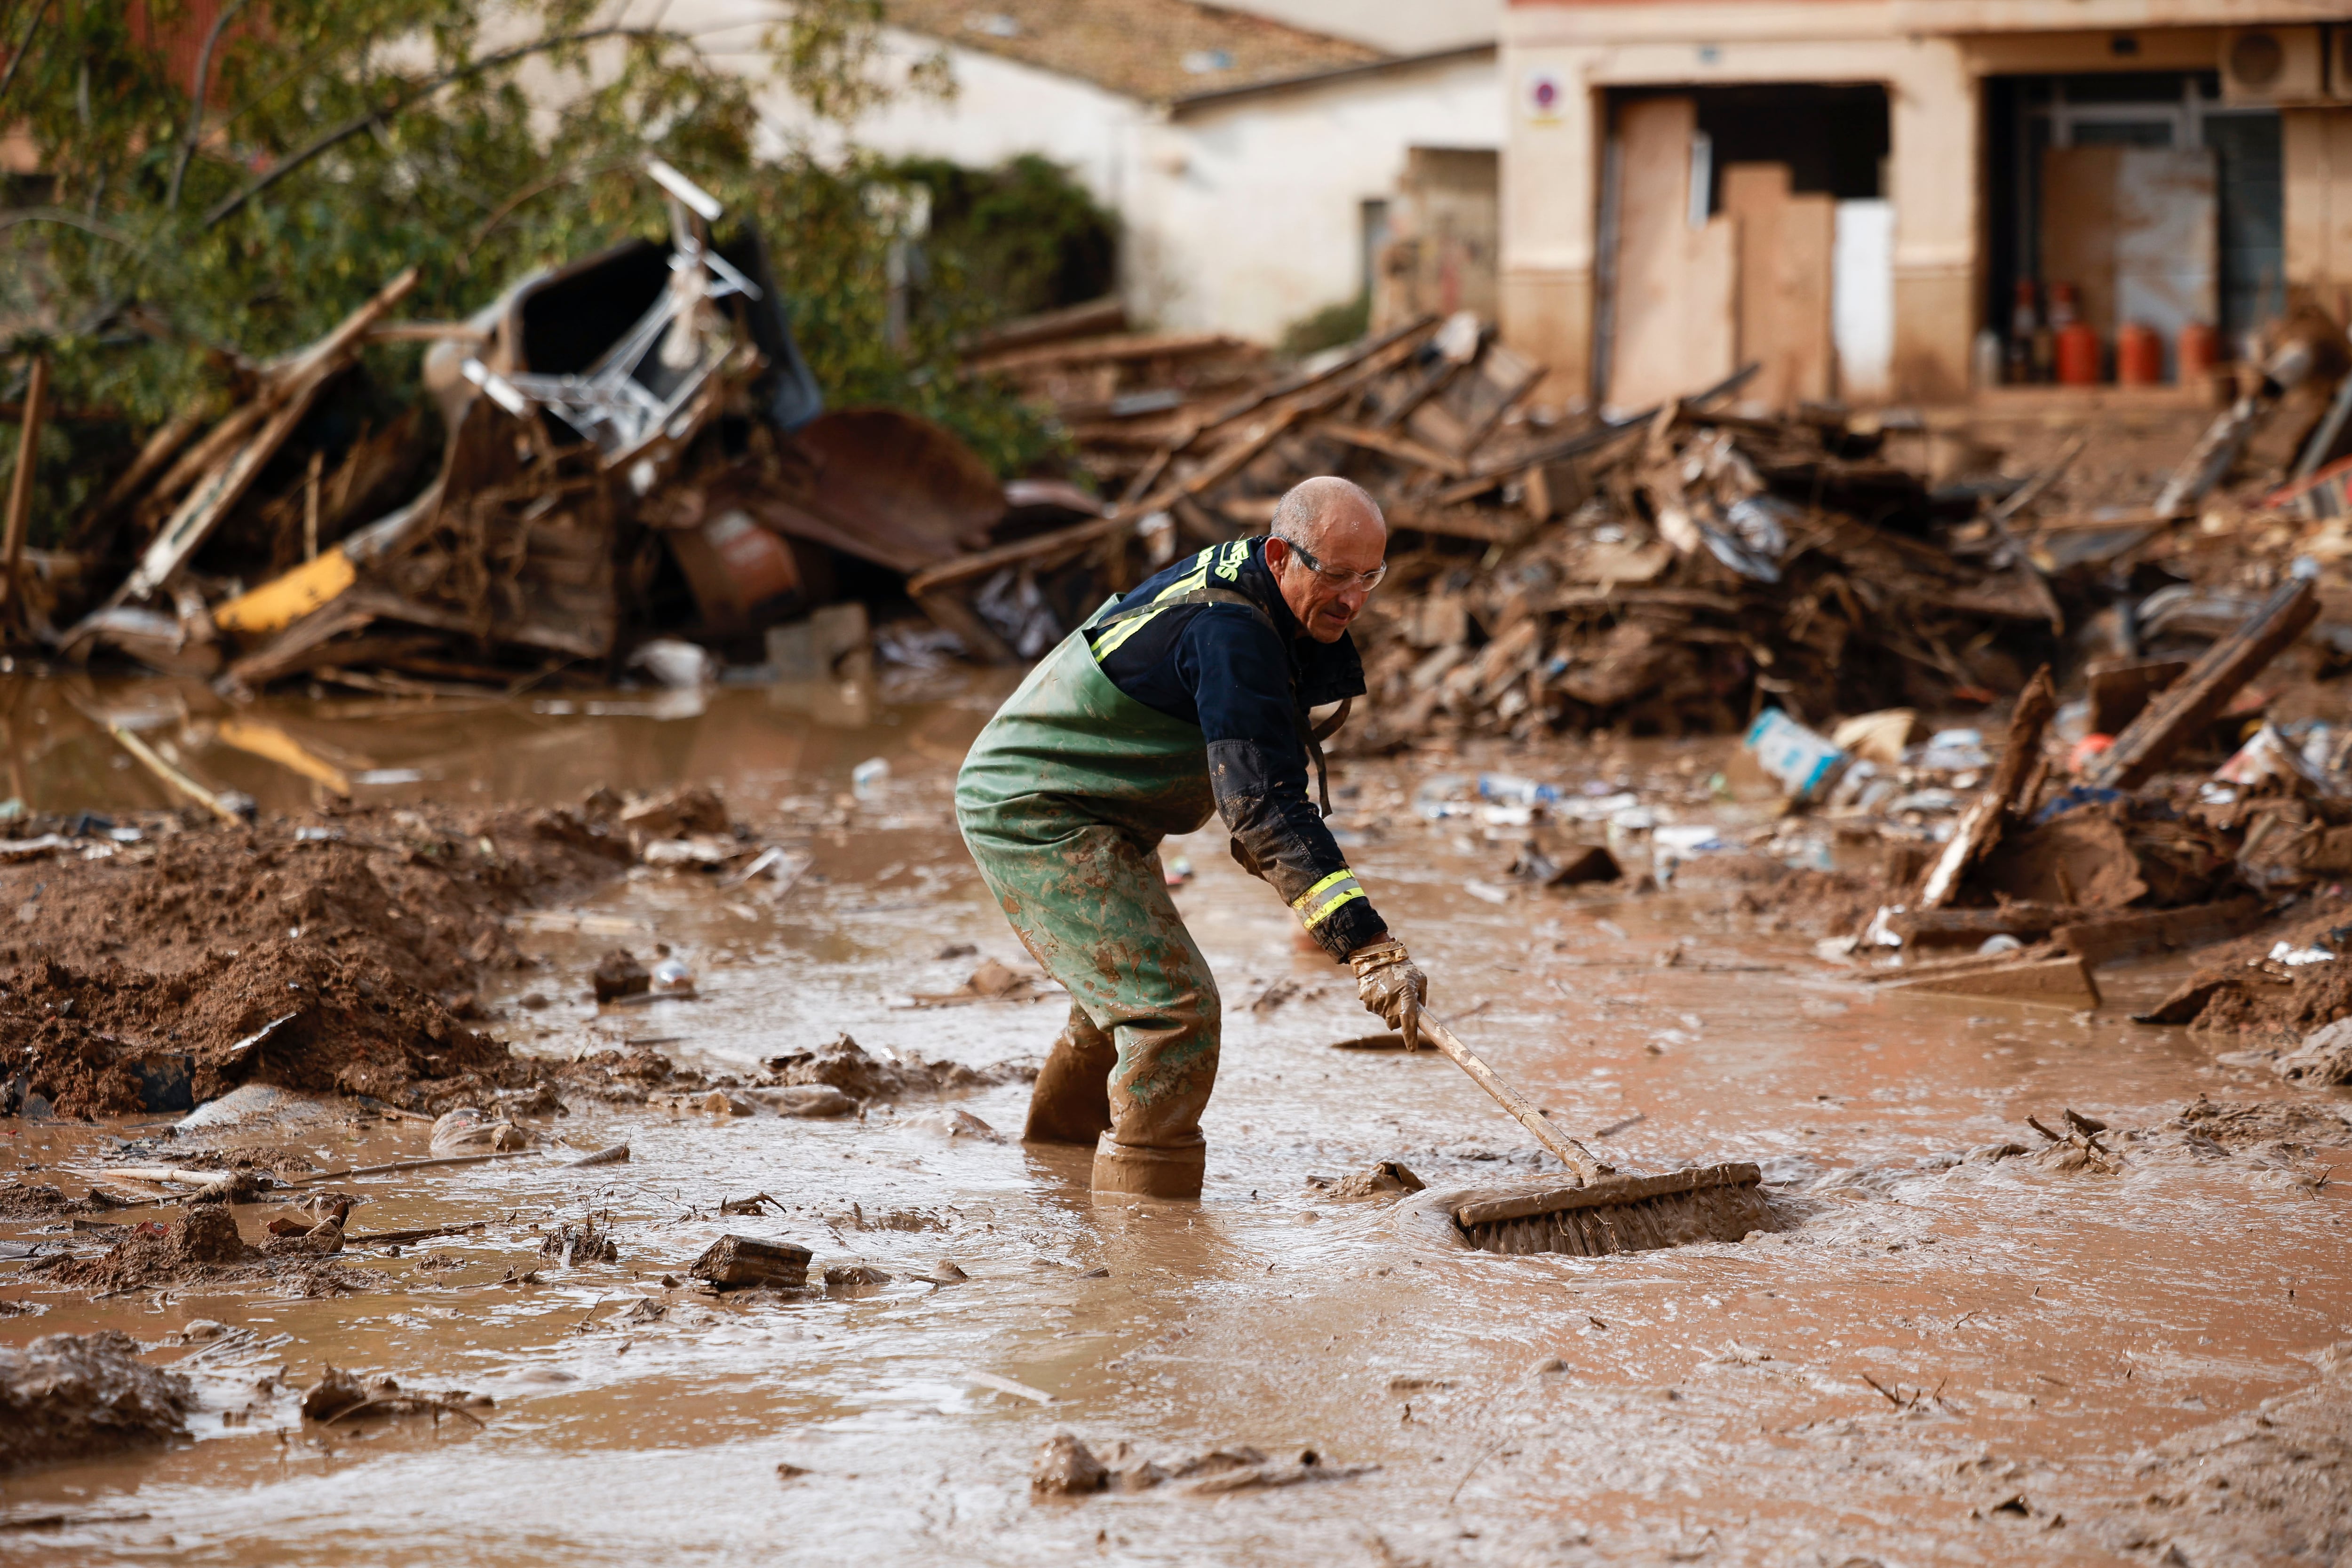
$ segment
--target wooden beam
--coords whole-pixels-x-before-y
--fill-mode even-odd
[[[2055,710],[2055,699],[2047,665],[2039,670],[2018,700],[2002,756],[1986,790],[1967,808],[1951,838],[1927,870],[1911,908],[1928,911],[1945,907],[1957,893],[1966,871],[1996,844],[2039,753],[2042,733]]]
[[[2150,777],[2191,737],[2213,721],[2232,696],[2302,635],[2321,612],[2315,583],[2297,576],[2281,586],[2242,626],[2207,650],[2183,676],[2154,699],[2085,772],[2085,782],[2096,787],[2130,790]]]
[[[47,355],[36,355],[32,363],[16,464],[7,498],[4,533],[0,533],[0,605],[11,605],[16,598],[29,520],[32,489],[37,465],[37,446],[43,420],[49,374]]]
[[[1426,468],[1452,479],[1465,478],[1465,467],[1461,460],[1408,437],[1383,430],[1331,420],[1318,421],[1308,429],[1308,435],[1326,437],[1361,449],[1373,451],[1412,466]]]
[[[2056,927],[2053,937],[2060,947],[2095,966],[2141,954],[2196,946],[2242,934],[2262,916],[2263,903],[2259,898],[2248,897],[2172,910],[2131,912]]]
[[[2071,954],[1985,968],[1968,973],[1940,974],[1895,983],[1889,989],[1904,992],[2003,999],[2074,1008],[2096,1007],[2102,1001],[2086,959]]]

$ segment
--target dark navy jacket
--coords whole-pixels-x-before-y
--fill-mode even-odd
[[[1232,835],[1234,858],[1276,887],[1326,950],[1339,958],[1385,930],[1307,793],[1309,756],[1305,711],[1366,692],[1360,658],[1350,637],[1325,645],[1306,635],[1283,598],[1264,559],[1265,538],[1213,548],[1176,563],[1125,595],[1088,637],[1101,670],[1122,692],[1149,707],[1202,729],[1218,811]],[[1223,590],[1248,603],[1165,603],[1147,615],[1112,618],[1165,597],[1181,598],[1200,588]]]

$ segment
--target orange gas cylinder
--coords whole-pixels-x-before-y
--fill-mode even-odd
[[[2178,378],[2182,385],[2197,384],[2206,379],[2220,362],[2221,349],[2220,334],[2212,325],[2193,321],[2183,326],[2178,337]]]
[[[2055,335],[2056,378],[2061,384],[2081,386],[2096,385],[2101,378],[2101,344],[2096,331],[2085,322],[2074,321],[2059,330]]]
[[[2164,379],[2164,346],[2159,333],[2145,324],[2131,321],[2119,327],[2116,342],[2116,380],[2122,385],[2141,386],[2160,384]]]

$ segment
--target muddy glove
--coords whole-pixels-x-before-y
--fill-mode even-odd
[[[1368,1009],[1402,1035],[1409,1051],[1422,1048],[1419,1026],[1420,1010],[1426,999],[1427,981],[1423,972],[1412,963],[1402,942],[1390,934],[1356,949],[1348,959],[1357,979],[1360,998]]]

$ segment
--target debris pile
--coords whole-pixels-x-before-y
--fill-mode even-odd
[[[844,576],[914,573],[1011,535],[1095,511],[1091,498],[1057,482],[1006,488],[950,433],[891,409],[830,410],[793,340],[761,234],[748,224],[718,239],[720,204],[658,161],[646,170],[670,202],[668,243],[636,240],[523,279],[465,322],[391,320],[417,279],[405,271],[317,342],[268,365],[236,364],[230,384],[167,420],[101,499],[73,521],[67,552],[26,575],[24,641],[78,662],[109,652],[169,673],[205,677],[233,697],[291,679],[394,696],[541,686],[569,670],[603,684],[636,664],[663,685],[698,686],[713,672],[697,644],[756,665],[769,627],[841,596]],[[419,409],[375,426],[362,350],[386,341],[430,342],[423,375],[446,434],[440,451]],[[982,625],[954,627],[979,652],[1002,654]],[[687,657],[643,657],[657,639]]]

